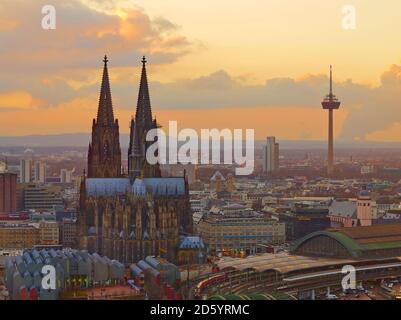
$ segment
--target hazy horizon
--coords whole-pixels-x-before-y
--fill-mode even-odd
[[[87,147],[90,140],[91,132],[75,132],[77,133],[54,134],[44,134],[15,136],[0,136],[0,147],[58,147]],[[360,141],[338,140],[335,143],[335,148],[401,148],[401,142],[375,141]],[[280,148],[288,149],[289,148],[298,148],[302,149],[311,148],[315,148],[320,149],[327,148],[327,141],[323,140],[302,140],[282,139],[276,138],[280,145]],[[129,138],[129,134],[123,132],[120,136],[120,141],[123,147],[128,146]],[[260,148],[264,143],[264,139],[255,139],[255,147]]]

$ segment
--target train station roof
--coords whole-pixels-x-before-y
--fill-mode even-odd
[[[244,270],[251,269],[258,272],[262,272],[270,270],[274,270],[282,274],[298,270],[337,265],[344,265],[356,261],[352,259],[334,259],[330,258],[308,257],[288,254],[284,252],[285,253],[273,254],[265,254],[247,257],[248,258],[237,258],[225,257],[218,262],[218,267],[222,270],[232,268],[238,270]]]
[[[295,300],[297,299],[293,296],[289,294],[281,292],[275,292],[271,293],[257,293],[245,295],[241,294],[216,295],[210,297],[208,300]]]
[[[341,246],[346,249],[350,256],[348,257],[357,259],[366,257],[373,258],[382,258],[400,255],[401,251],[401,224],[388,224],[384,225],[363,226],[346,228],[334,228],[323,231],[318,231],[305,236],[294,243],[290,251],[295,254],[300,254],[302,246],[311,241],[319,242],[324,238],[329,238],[334,240]],[[327,256],[331,254],[331,252],[327,252]]]
[[[283,252],[276,254],[263,254],[241,258],[223,257],[217,264],[220,270],[228,270],[233,269],[241,271],[252,270],[259,272],[273,270],[283,274],[299,271],[317,272],[328,267],[339,269],[346,264],[357,264],[364,261],[376,261],[393,260],[397,262],[401,261],[401,224],[396,225],[378,225],[359,227],[329,229],[312,233],[295,242],[292,246],[290,252]],[[343,254],[341,256],[336,255],[336,247]]]

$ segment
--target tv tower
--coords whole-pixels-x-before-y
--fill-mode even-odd
[[[333,93],[332,86],[332,67],[330,64],[330,90],[329,94],[325,96],[324,100],[322,101],[322,105],[323,109],[327,109],[329,114],[328,137],[328,152],[327,171],[328,175],[332,175],[334,167],[333,166],[334,162],[334,158],[333,135],[333,110],[339,109],[341,103],[340,102]]]

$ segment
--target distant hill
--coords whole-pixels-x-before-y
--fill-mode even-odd
[[[90,139],[91,133],[73,133],[71,134],[45,135],[14,136],[4,137],[0,137],[0,147],[58,147],[62,146],[69,147],[83,147],[88,146]],[[120,140],[122,145],[128,145],[129,138],[129,134],[120,134]]]
[[[72,133],[70,134],[46,135],[11,136],[0,136],[0,147],[62,147],[87,147],[90,140],[90,133]],[[360,141],[335,141],[335,147],[340,148],[401,148],[401,142],[382,142]],[[286,149],[322,149],[327,147],[327,141],[293,140],[282,140],[278,139],[281,148]],[[127,148],[129,141],[129,134],[120,134],[120,142],[122,147]],[[260,140],[255,142],[255,147],[260,148],[265,142]]]

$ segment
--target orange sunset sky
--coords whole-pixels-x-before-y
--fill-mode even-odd
[[[162,126],[167,126],[169,120],[177,120],[180,128],[254,128],[258,140],[272,134],[280,139],[321,140],[327,137],[327,114],[321,109],[320,102],[328,90],[328,72],[330,63],[334,69],[334,92],[342,102],[341,109],[335,112],[335,137],[342,140],[401,141],[401,42],[395,37],[401,28],[399,16],[401,4],[400,0],[352,0],[348,1],[294,0],[206,0],[200,1],[172,0],[56,0],[52,2],[56,9],[57,19],[56,30],[43,30],[41,9],[49,1],[41,0],[0,0],[0,136],[11,136],[89,132],[96,113],[104,53],[109,56],[109,68],[115,116],[120,120],[120,132],[127,133],[129,120],[135,111],[142,54],[148,58],[148,73],[153,112]],[[348,31],[342,28],[343,8],[345,4],[354,6],[356,11],[356,29]]]

